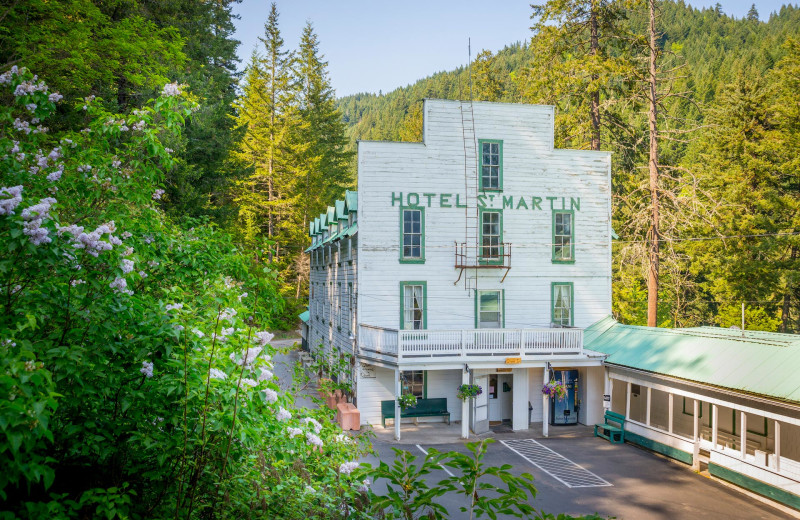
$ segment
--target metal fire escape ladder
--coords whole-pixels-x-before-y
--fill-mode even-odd
[[[461,253],[461,259],[462,271],[459,278],[463,276],[463,271],[468,267],[477,267],[479,254],[479,235],[478,184],[478,155],[474,119],[473,103],[471,99],[467,101],[461,101],[460,105],[464,154],[465,212],[465,241]],[[465,290],[477,290],[478,270],[472,270],[475,276],[464,276]]]

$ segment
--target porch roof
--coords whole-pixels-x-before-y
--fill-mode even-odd
[[[606,363],[623,366],[785,401],[800,403],[800,379],[796,376],[800,368],[800,335],[785,334],[706,327],[671,329],[624,325],[608,317],[588,327],[584,334],[584,348],[608,354]]]

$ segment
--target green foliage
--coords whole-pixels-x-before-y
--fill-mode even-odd
[[[163,143],[179,136],[183,124],[196,105],[177,84],[166,85],[162,95],[129,114],[108,113],[101,99],[80,101],[86,108],[81,130],[51,134],[43,126],[52,120],[58,96],[22,69],[2,75],[0,149],[4,185],[0,187],[0,369],[0,439],[2,518],[33,517],[82,518],[205,518],[213,516],[260,518],[358,517],[365,495],[347,463],[367,450],[363,440],[340,434],[329,411],[295,410],[292,394],[283,392],[274,379],[268,331],[284,306],[277,293],[276,274],[251,260],[255,256],[237,247],[231,237],[203,219],[170,220],[158,206],[164,174],[176,161]]]
[[[391,466],[382,460],[376,469],[368,468],[364,470],[373,476],[375,484],[380,479],[386,480],[387,491],[385,495],[371,495],[370,505],[376,513],[388,519],[396,519],[413,520],[419,518],[428,518],[441,519],[447,517],[448,510],[435,500],[446,493],[448,488],[440,485],[430,486],[425,477],[441,468],[440,461],[447,455],[431,450],[420,465],[415,464],[417,457],[406,451],[393,448],[395,458]]]
[[[383,461],[374,469],[367,465],[361,470],[373,476],[376,484],[380,480],[386,480],[386,493],[381,495],[370,492],[370,502],[373,513],[379,518],[413,520],[421,518],[442,519],[450,518],[450,512],[437,500],[446,494],[464,495],[461,502],[467,504],[458,508],[469,518],[496,518],[500,515],[508,515],[519,518],[533,518],[541,520],[567,520],[576,518],[565,514],[554,515],[536,510],[528,503],[536,497],[536,490],[533,484],[533,476],[527,473],[516,475],[511,472],[512,465],[493,466],[484,462],[488,447],[495,440],[488,439],[478,442],[465,444],[470,453],[466,454],[457,451],[439,452],[432,448],[421,463],[416,463],[417,457],[406,451],[393,448],[395,458],[391,465]],[[445,470],[445,466],[455,471],[454,475],[435,484],[429,483],[429,476],[435,472]],[[591,515],[579,518],[587,520],[602,520],[600,516]]]

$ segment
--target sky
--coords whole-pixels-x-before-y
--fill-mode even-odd
[[[298,46],[301,33],[307,21],[312,23],[319,39],[321,51],[328,63],[331,82],[338,97],[364,92],[385,93],[441,71],[451,70],[468,62],[468,39],[471,39],[472,57],[485,48],[495,52],[512,43],[530,38],[530,0],[497,0],[493,2],[466,0],[277,0],[280,30],[286,46],[293,49]],[[233,9],[241,18],[237,20],[235,38],[242,42],[238,51],[241,69],[246,64],[263,31],[270,8],[270,0],[244,0]],[[720,0],[723,12],[737,18],[745,16],[754,0]],[[778,11],[785,0],[755,0],[761,20],[766,20],[771,12]],[[698,8],[712,6],[717,2],[696,0],[687,2]]]

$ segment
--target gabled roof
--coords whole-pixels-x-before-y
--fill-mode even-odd
[[[787,334],[708,327],[673,329],[623,325],[608,317],[585,329],[583,346],[587,349],[607,354],[606,363],[613,364],[786,401],[800,403],[800,341],[800,335]]]
[[[357,202],[358,198],[357,195],[357,191],[349,191],[349,190],[345,192],[345,204],[346,202],[348,212],[357,212]]]
[[[341,200],[337,200],[335,203],[336,220],[348,219],[348,215],[346,211],[345,205],[345,201]]]
[[[329,206],[327,210],[326,217],[327,217],[326,224],[327,225],[331,225],[335,223],[336,218],[335,213],[336,213],[335,208],[334,206]]]

